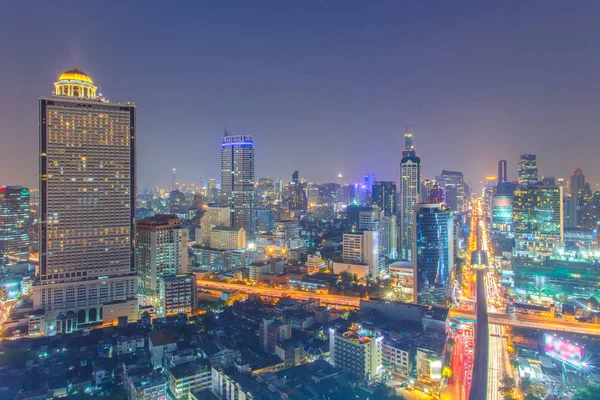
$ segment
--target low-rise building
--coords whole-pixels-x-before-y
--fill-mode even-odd
[[[207,360],[200,360],[179,364],[169,370],[169,390],[174,400],[187,400],[190,392],[211,388],[212,384],[212,372],[210,364]]]
[[[194,274],[182,274],[173,276],[164,276],[160,278],[159,293],[159,315],[164,316],[182,313],[192,313],[197,307],[197,299],[196,280]]]
[[[125,336],[117,338],[116,346],[114,346],[113,351],[116,349],[116,353],[121,356],[122,355],[130,354],[134,353],[139,350],[143,350],[145,347],[145,340],[143,335],[133,335],[131,336]]]
[[[384,367],[389,371],[395,372],[405,377],[409,377],[413,367],[413,353],[411,345],[408,341],[400,340],[394,340],[388,337],[384,338],[382,350],[383,352],[383,358],[382,358]]]
[[[330,328],[329,332],[330,354],[330,363],[335,366],[352,373],[365,380],[371,382],[381,375],[383,363],[383,337],[380,333],[359,328],[358,326],[354,326],[346,332],[337,332],[334,328]]]
[[[210,240],[211,248],[225,250],[245,249],[246,245],[246,231],[240,227],[218,226],[212,229],[210,233]]]

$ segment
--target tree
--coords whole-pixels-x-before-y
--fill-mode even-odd
[[[588,384],[585,388],[576,390],[574,397],[574,400],[596,400],[600,399],[600,385],[594,384]]]
[[[524,398],[524,400],[543,400],[543,397],[540,397],[531,393],[528,393]]]
[[[351,273],[346,271],[343,271],[340,275],[340,276],[342,283],[348,284],[353,281],[353,277]]]
[[[525,377],[521,379],[521,386],[523,390],[527,392],[530,388],[532,384],[531,379],[530,377]]]
[[[508,375],[508,374],[504,373],[500,383],[501,383],[500,390],[505,393],[511,393],[515,390],[516,386],[515,380]]]

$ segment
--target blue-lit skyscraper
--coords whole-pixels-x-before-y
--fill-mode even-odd
[[[454,237],[453,212],[443,204],[432,204],[418,203],[413,214],[413,257],[414,289],[414,299],[416,303],[425,305],[448,306],[452,296],[452,282],[451,278],[454,268]]]
[[[0,269],[4,266],[21,262],[26,262],[29,257],[29,247],[30,239],[29,232],[30,210],[30,199],[29,190],[21,186],[9,186],[5,187],[0,187]]]
[[[254,199],[254,142],[252,136],[248,135],[232,135],[227,131],[222,139],[221,156],[221,206],[231,208],[233,226],[244,228],[249,235],[253,234],[255,230],[254,215],[255,197]]]

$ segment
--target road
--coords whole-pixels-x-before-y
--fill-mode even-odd
[[[323,304],[340,305],[359,308],[360,302],[360,298],[351,296],[347,296],[326,294],[320,294],[282,289],[277,289],[197,279],[197,287],[218,290],[240,291],[244,293],[276,297],[283,297],[285,296],[302,300],[311,299],[319,299]],[[519,314],[508,315],[500,313],[493,313],[489,312],[489,324],[526,328],[552,330],[559,332],[569,332],[587,335],[600,335],[600,324],[585,323],[574,321],[565,321],[558,319],[548,318]],[[471,320],[475,320],[475,312],[455,310],[450,310],[450,318],[456,319],[459,318]]]
[[[360,304],[360,298],[351,296],[347,296],[326,294],[321,294],[283,289],[278,289],[220,282],[197,279],[196,283],[198,288],[205,288],[219,290],[227,290],[232,291],[236,290],[250,294],[256,294],[264,296],[279,297],[289,297],[302,300],[315,299],[319,299],[321,303],[328,304],[356,307],[358,308]]]
[[[476,274],[477,280],[477,321],[475,339],[475,353],[473,367],[473,380],[469,396],[469,400],[483,400],[488,398],[489,339],[489,330],[487,308],[487,303],[485,298],[484,269],[479,269]]]

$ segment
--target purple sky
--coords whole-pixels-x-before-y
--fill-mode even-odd
[[[351,182],[372,171],[381,180],[398,180],[403,125],[414,125],[414,143],[422,160],[424,176],[434,178],[443,168],[464,171],[467,181],[475,184],[496,171],[497,159],[508,159],[510,180],[515,180],[518,155],[526,152],[538,154],[542,174],[568,178],[573,168],[580,166],[591,183],[600,181],[597,152],[600,147],[600,23],[600,1],[531,1],[527,2],[329,1],[185,2],[188,8],[153,2],[5,2],[0,18],[0,184],[37,185],[38,152],[37,97],[50,95],[58,74],[75,66],[89,74],[111,101],[135,101],[138,105],[138,175],[141,185],[169,185],[171,168],[177,168],[180,182],[195,183],[198,178],[219,177],[220,138],[225,126],[229,131],[254,135],[256,144],[256,175],[291,179],[292,170],[299,169],[301,177],[318,182],[334,181],[340,171]]]

